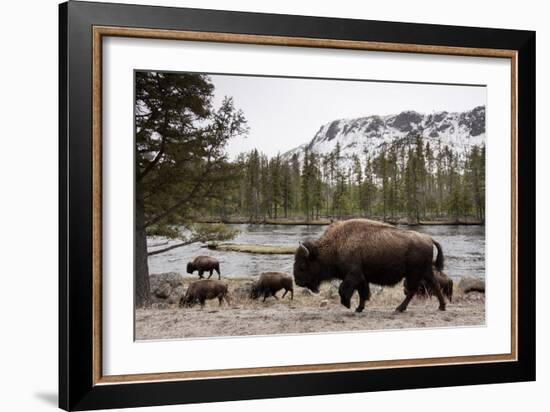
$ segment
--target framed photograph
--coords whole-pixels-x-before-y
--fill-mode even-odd
[[[535,32],[525,31],[96,3],[69,2],[60,5],[60,149],[59,399],[61,409],[79,410],[523,381],[535,380]]]

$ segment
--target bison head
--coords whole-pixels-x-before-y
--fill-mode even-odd
[[[194,272],[195,268],[192,262],[188,262],[187,267],[187,272],[188,274],[192,274]]]
[[[179,307],[182,307],[189,308],[193,306],[194,306],[197,301],[195,298],[186,294],[185,296],[181,297],[179,304]]]
[[[258,299],[260,295],[260,290],[259,286],[255,283],[251,286],[250,293],[250,298],[253,299]]]
[[[179,307],[188,307],[188,305],[187,296],[182,296],[180,299],[179,303]]]
[[[323,277],[323,267],[319,258],[319,251],[317,245],[312,241],[301,242],[295,254],[295,259],[293,273],[295,281],[298,286],[305,287],[318,294],[320,284]]]

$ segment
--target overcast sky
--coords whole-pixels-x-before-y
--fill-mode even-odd
[[[232,96],[237,108],[242,109],[247,120],[250,131],[248,137],[233,139],[228,145],[228,153],[232,159],[239,153],[257,148],[269,156],[284,152],[311,140],[322,125],[337,119],[377,115],[397,114],[405,110],[414,110],[421,113],[430,113],[437,111],[459,112],[472,109],[477,106],[486,104],[486,87],[472,86],[440,85],[339,80],[307,79],[218,75],[211,75],[215,90],[214,106],[218,107],[224,96]]]

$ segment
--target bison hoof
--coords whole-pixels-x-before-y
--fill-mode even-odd
[[[395,311],[399,313],[405,312],[406,310],[407,309],[400,306],[396,308]]]
[[[341,303],[343,305],[347,308],[350,309],[351,307],[351,306],[350,302],[347,302],[342,300]]]
[[[356,313],[360,313],[364,311],[362,310],[365,309],[361,307],[357,307],[355,310]]]
[[[441,311],[445,311],[446,310],[446,306],[445,305],[441,305],[440,307],[439,305],[439,310]]]

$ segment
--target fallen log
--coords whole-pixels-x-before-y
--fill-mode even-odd
[[[209,243],[207,246],[209,249],[221,251],[228,251],[245,253],[258,254],[294,254],[296,250],[296,246],[280,245],[272,245],[250,244],[224,243]]]

